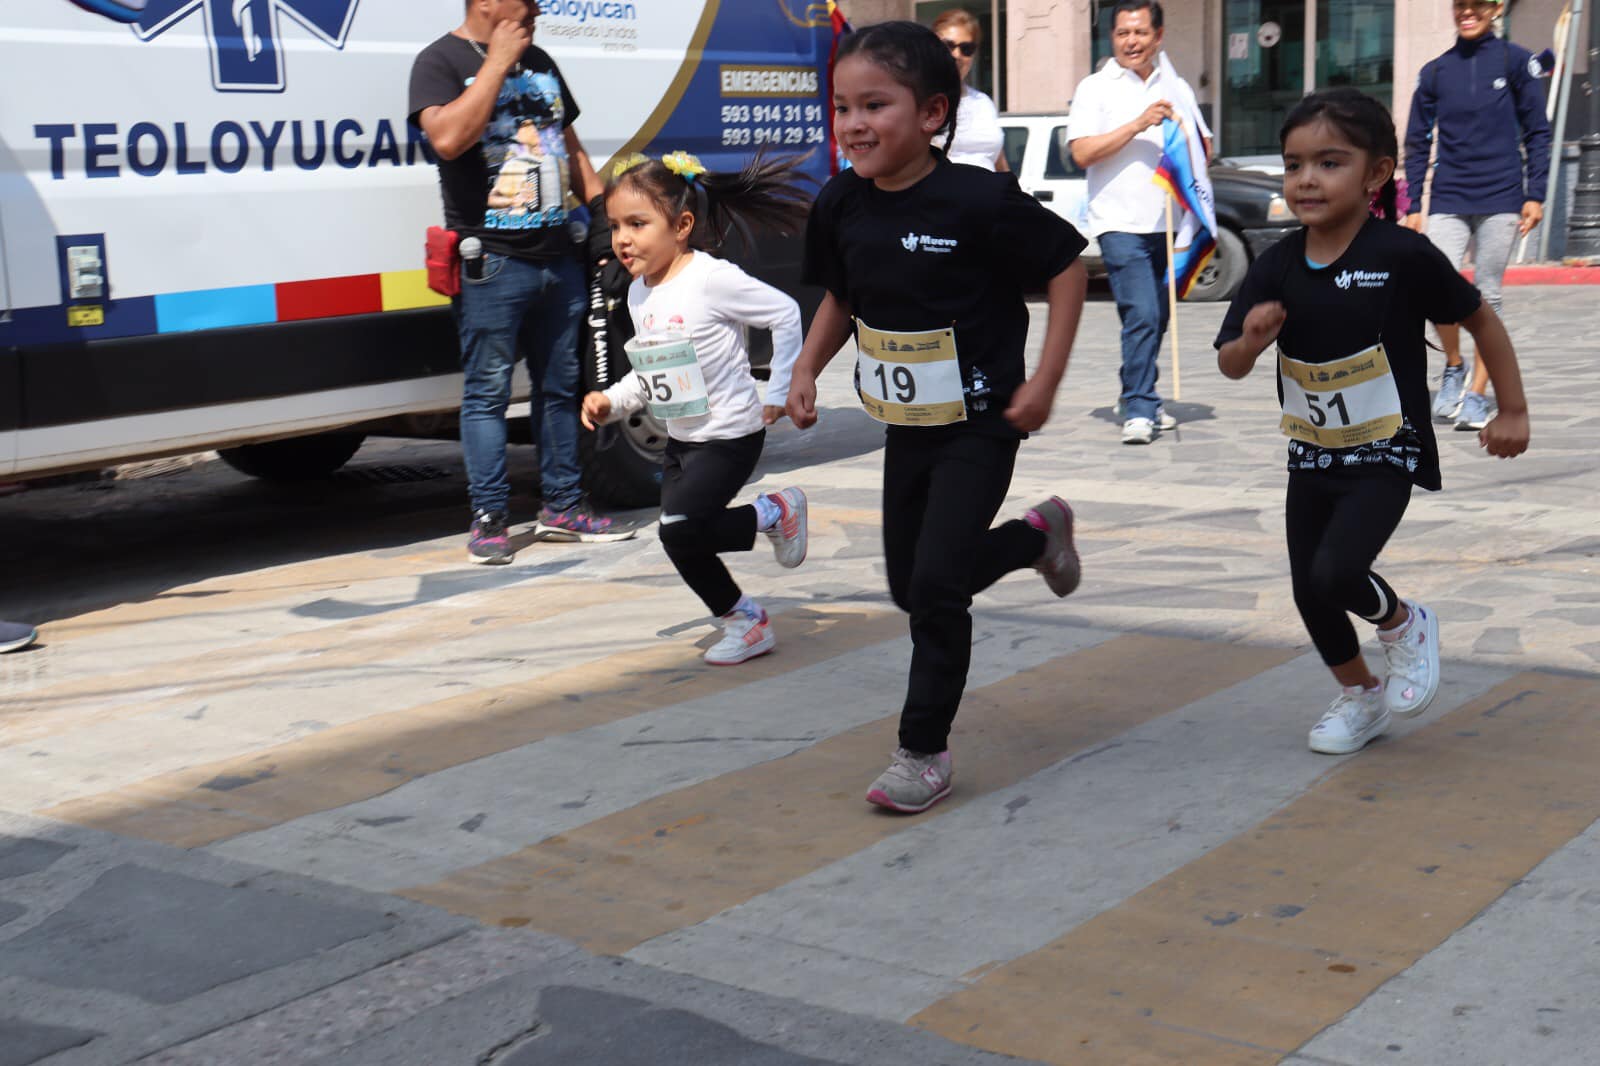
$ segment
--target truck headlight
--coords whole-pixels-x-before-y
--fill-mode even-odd
[[[1271,197],[1267,213],[1267,221],[1272,222],[1295,222],[1295,217],[1282,196],[1275,194]]]

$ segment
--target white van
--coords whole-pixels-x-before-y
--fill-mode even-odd
[[[460,395],[458,348],[448,304],[425,287],[423,231],[442,217],[435,166],[422,135],[406,123],[409,70],[417,51],[461,21],[462,0],[30,0],[8,5],[0,33],[0,480],[25,478],[213,447],[250,474],[285,477],[326,474],[350,457],[366,432],[421,432],[452,426]],[[577,128],[598,167],[619,151],[687,149],[715,169],[736,166],[754,149],[816,150],[808,164],[821,181],[829,172],[826,72],[834,34],[825,6],[798,0],[544,0],[535,40],[559,62],[582,109]],[[636,448],[600,448],[597,462],[632,462],[629,477],[651,472]],[[594,365],[585,384],[608,376]]]

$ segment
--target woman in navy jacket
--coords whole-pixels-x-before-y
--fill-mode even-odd
[[[1438,141],[1426,230],[1433,241],[1459,269],[1472,244],[1475,280],[1486,302],[1499,314],[1503,275],[1518,237],[1529,232],[1542,218],[1551,141],[1537,62],[1527,50],[1495,36],[1492,23],[1500,8],[1499,0],[1454,0],[1453,9],[1458,38],[1450,49],[1423,67],[1413,99],[1405,144],[1405,171],[1413,207],[1404,224],[1420,233],[1425,229],[1420,207],[1434,136]],[[1487,370],[1478,361],[1467,389],[1458,327],[1441,325],[1438,332],[1448,360],[1433,409],[1436,420],[1455,420],[1457,430],[1480,430],[1489,417]]]

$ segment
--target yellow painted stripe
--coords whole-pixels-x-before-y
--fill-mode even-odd
[[[327,626],[228,647],[226,654],[209,653],[144,668],[83,678],[30,692],[26,700],[0,704],[0,745],[15,745],[98,723],[153,714],[161,709],[271,682],[343,670],[360,670],[391,659],[414,655],[418,647],[445,648],[454,640],[469,645],[482,631],[465,627],[466,610],[443,608],[438,602],[423,602]],[[475,622],[490,621],[497,627],[529,624],[590,607],[616,608],[639,599],[639,594],[621,585],[561,581],[539,583],[537,589],[518,584],[495,592],[473,592],[470,613]],[[126,695],[144,690],[173,693],[159,698],[128,702]]]
[[[903,635],[906,621],[899,613],[799,609],[775,616],[782,643],[776,653],[728,670],[706,666],[686,639],[630,651],[524,682],[474,692],[340,726],[251,755],[202,765],[40,811],[43,816],[182,847],[197,847],[380,795],[419,777],[553,736],[609,722],[651,709],[762,682],[858,648]]]
[[[428,287],[426,269],[408,271],[386,272],[380,275],[383,311],[392,311],[449,305],[449,298],[438,294]]]
[[[596,953],[620,953],[659,935],[697,922],[856,852],[915,823],[871,809],[862,796],[895,743],[896,717],[887,717],[784,757],[656,798],[515,854],[401,894],[491,923],[535,927],[577,940]],[[967,694],[952,742],[958,783],[950,799],[921,817],[921,822],[1014,783],[1072,754],[1291,658],[1289,651],[1126,634]],[[1128,678],[1139,676],[1141,692],[1158,698],[1128,699]],[[893,708],[900,693],[862,694]]]
[[[1314,787],[1260,824],[1040,949],[985,974],[975,985],[921,1012],[912,1022],[964,1044],[1048,1063],[1214,1066],[1278,1062],[1465,925],[1528,871],[1600,817],[1600,733],[1593,725],[1600,681],[1527,672],[1399,742],[1383,742],[1340,764]]]

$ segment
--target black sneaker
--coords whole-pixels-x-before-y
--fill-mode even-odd
[[[618,527],[610,517],[595,516],[585,500],[559,512],[543,506],[536,524],[536,535],[543,539],[559,541],[607,542],[631,539],[637,534],[635,529]]]
[[[508,515],[503,511],[480,511],[474,520],[469,534],[468,553],[469,561],[476,564],[499,565],[511,563],[515,554],[510,546],[507,531]]]
[[[32,644],[37,638],[37,632],[35,628],[24,624],[0,621],[0,653],[15,651],[25,648]]]

